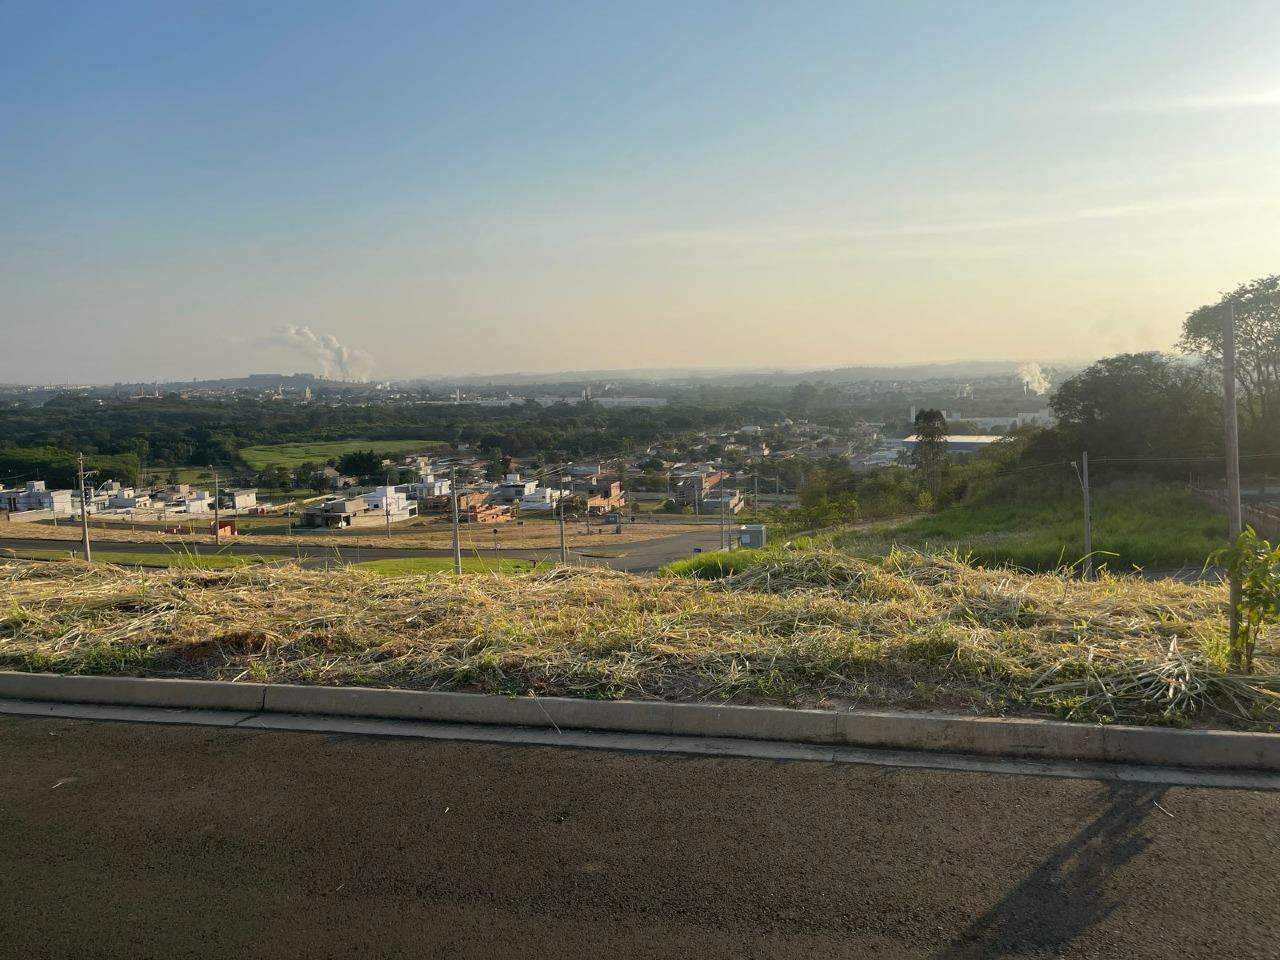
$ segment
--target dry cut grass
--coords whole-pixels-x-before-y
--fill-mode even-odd
[[[601,698],[652,698],[798,705],[891,705],[989,713],[1016,712],[1151,723],[1215,722],[1271,728],[1280,720],[1280,674],[1274,645],[1261,657],[1261,673],[1245,678],[1225,672],[1223,594],[1221,587],[1109,577],[1088,584],[1060,577],[976,569],[950,558],[896,551],[879,564],[825,552],[781,553],[721,582],[639,577],[610,571],[561,569],[519,576],[468,575],[385,578],[354,571],[323,572],[276,564],[226,571],[139,571],[74,563],[0,563],[0,668],[327,684],[352,684]]]

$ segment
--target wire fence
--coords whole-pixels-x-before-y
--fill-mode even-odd
[[[1269,539],[1280,538],[1280,510],[1268,504],[1243,503],[1241,509],[1243,524],[1252,527],[1259,534]],[[1192,490],[1225,513],[1229,510],[1229,500],[1227,490],[1219,488],[1210,488],[1195,486]]]

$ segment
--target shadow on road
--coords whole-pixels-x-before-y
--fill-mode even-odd
[[[1013,956],[1055,955],[1081,933],[1110,915],[1119,904],[1106,895],[1105,886],[1111,873],[1140,854],[1151,842],[1141,829],[1148,817],[1157,812],[1154,804],[1164,795],[1168,786],[1112,784],[1100,813],[1069,840],[1057,847],[1032,873],[935,956],[935,960],[989,960]]]

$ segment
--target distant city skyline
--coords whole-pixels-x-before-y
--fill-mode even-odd
[[[0,14],[0,382],[144,382],[296,371],[385,379],[647,368],[813,369],[1003,358],[1039,361],[1173,347],[1184,315],[1242,282],[1280,271],[1280,5],[1269,2],[987,3],[658,4],[649,6],[383,3],[357,6],[324,0],[303,4],[9,4]]]

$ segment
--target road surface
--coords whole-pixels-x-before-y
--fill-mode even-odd
[[[572,548],[570,552],[573,562],[640,573],[650,572],[669,562],[691,555],[696,549],[711,550],[720,548],[719,526],[708,525],[707,529],[659,537],[646,541],[612,544],[604,534],[596,544]],[[299,559],[305,567],[376,559],[415,557],[452,557],[452,550],[431,548],[326,546],[299,538],[297,545],[270,545],[231,540],[218,547],[210,543],[200,545],[198,552],[209,555],[214,552]],[[159,555],[171,554],[180,548],[175,544],[96,540],[91,543],[93,554],[109,560],[111,553],[145,553]],[[0,550],[28,551],[70,550],[79,548],[79,542],[36,539],[0,538]],[[476,550],[464,549],[464,556],[520,558],[553,561],[559,558],[559,549],[527,549]]]
[[[270,731],[3,717],[0,734],[0,958],[637,957],[906,958],[1275,958],[1280,942],[1275,853],[1280,846],[1280,793],[746,759],[708,758]]]

